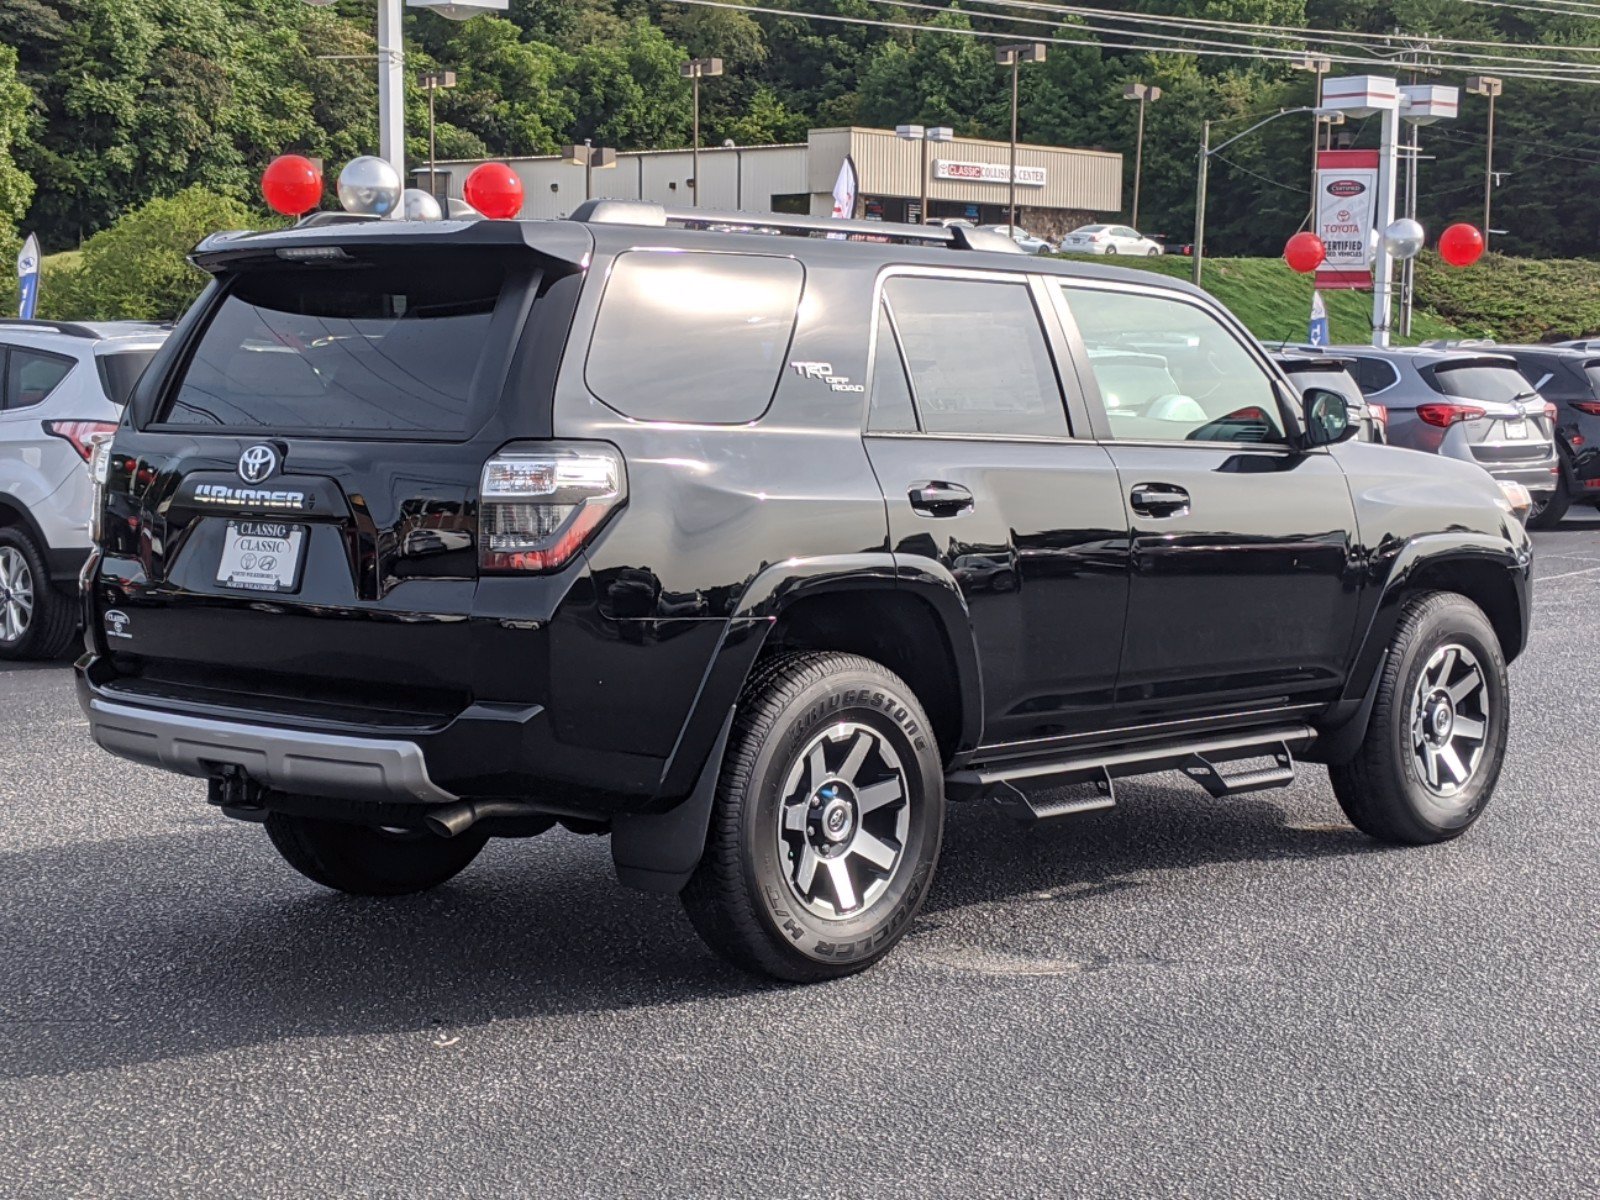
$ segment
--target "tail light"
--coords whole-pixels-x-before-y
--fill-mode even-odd
[[[1384,405],[1374,404],[1369,402],[1367,406],[1372,420],[1377,423],[1386,427],[1388,420],[1388,408]]]
[[[481,477],[479,523],[479,564],[483,571],[544,572],[556,570],[567,564],[626,499],[626,477],[622,456],[613,447],[600,443],[541,444],[523,451],[514,447],[499,452],[485,464]]]
[[[1587,415],[1596,416],[1600,416],[1600,402],[1590,401],[1574,401],[1571,406],[1578,411]]]
[[[77,420],[49,420],[41,423],[45,432],[67,441],[85,462],[89,462],[93,448],[94,439],[101,435],[108,437],[115,432],[115,423],[99,421]]]
[[[1478,420],[1486,417],[1486,410],[1477,406],[1453,403],[1426,403],[1418,406],[1416,411],[1419,418],[1426,423],[1441,428],[1447,428],[1459,422]]]
[[[1558,412],[1557,406],[1553,403],[1547,402],[1543,405],[1543,411],[1545,418],[1553,425],[1557,422]]]
[[[104,524],[105,489],[109,478],[112,442],[113,438],[112,427],[106,426],[102,432],[91,434],[89,438],[90,450],[88,458],[91,483],[91,500],[89,533],[92,543],[98,546],[102,544],[102,535]]]

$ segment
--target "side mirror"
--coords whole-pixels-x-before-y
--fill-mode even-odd
[[[1303,396],[1303,407],[1305,430],[1305,444],[1309,447],[1334,445],[1355,436],[1358,430],[1352,418],[1348,400],[1343,394],[1327,389],[1313,387],[1306,390]]]

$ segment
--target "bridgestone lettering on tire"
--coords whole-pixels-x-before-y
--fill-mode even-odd
[[[793,981],[816,981],[859,971],[883,956],[904,934],[928,893],[942,838],[944,806],[941,758],[926,713],[906,684],[875,661],[844,654],[806,653],[777,657],[758,668],[743,693],[724,760],[706,851],[681,899],[693,924],[711,948],[744,969]]]
[[[1407,603],[1390,646],[1365,739],[1351,762],[1329,768],[1337,800],[1353,824],[1374,838],[1393,843],[1419,845],[1456,838],[1478,819],[1491,798],[1503,760],[1509,716],[1507,670],[1499,640],[1483,612],[1469,600],[1452,592],[1418,594]]]

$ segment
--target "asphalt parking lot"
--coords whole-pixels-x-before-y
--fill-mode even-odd
[[[1594,664],[1600,660],[1600,520],[1590,513],[1538,538],[1536,629],[1515,670],[1512,750],[1494,806],[1466,839],[1421,851],[1379,848],[1346,826],[1319,768],[1290,790],[1216,802],[1166,776],[1125,786],[1120,808],[1036,832],[979,808],[953,811],[941,873],[921,922],[888,963],[858,978],[806,990],[755,984],[703,950],[674,902],[619,889],[603,841],[563,833],[493,845],[461,879],[423,898],[366,902],[319,891],[276,858],[260,829],[214,816],[198,786],[110,758],[89,744],[65,667],[0,670],[0,1180],[3,1196],[842,1196],[1600,1196],[1600,807],[1595,800]]]

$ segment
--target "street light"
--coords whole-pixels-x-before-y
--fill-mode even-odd
[[[1494,177],[1493,161],[1494,153],[1494,123],[1495,99],[1503,92],[1502,79],[1490,76],[1472,76],[1466,82],[1465,90],[1469,93],[1486,97],[1488,102],[1486,160],[1484,188],[1483,238],[1486,251],[1489,243],[1491,223],[1491,202]]]
[[[1315,81],[1313,109],[1321,109],[1323,100],[1323,77],[1331,68],[1331,60],[1325,56],[1306,55],[1290,64],[1295,69],[1314,73]],[[1315,232],[1316,224],[1318,155],[1321,148],[1322,115],[1314,111],[1311,165],[1311,205],[1310,228]]]
[[[948,127],[926,127],[915,124],[903,124],[896,127],[896,137],[921,142],[920,171],[920,182],[921,194],[919,214],[919,223],[926,224],[928,220],[928,201],[929,181],[928,142],[950,142],[953,138],[953,130]]]
[[[998,65],[1010,67],[1012,71],[1008,221],[1011,229],[1015,231],[1017,220],[1017,209],[1016,200],[1019,80],[1020,66],[1023,62],[1043,62],[1046,58],[1046,45],[1040,42],[1003,45],[995,50],[995,60]]]
[[[387,160],[404,180],[404,129],[403,10],[401,0],[377,0],[377,40],[380,157]],[[428,10],[453,20],[465,20],[486,12],[508,10],[509,0],[405,0],[404,7]],[[327,7],[334,0],[304,0],[315,7]]]
[[[700,79],[721,76],[723,72],[723,61],[716,57],[694,58],[680,64],[680,75],[693,81],[693,130],[692,153],[692,205],[698,208],[700,175],[698,167],[698,154],[700,142]]]
[[[435,128],[436,130],[435,107],[435,97],[438,90],[455,88],[457,81],[456,73],[452,71],[423,73],[419,78],[419,85],[428,93],[429,147],[429,193],[437,199]]]
[[[616,152],[613,148],[597,147],[592,146],[592,139],[586,138],[582,144],[574,144],[563,147],[562,159],[566,164],[585,167],[585,200],[592,199],[592,172],[596,169],[614,168],[616,164]]]
[[[1142,170],[1142,146],[1144,135],[1146,103],[1160,100],[1163,91],[1157,86],[1136,82],[1125,85],[1123,99],[1138,102],[1135,175],[1131,222],[1135,229],[1139,229],[1139,207]]]

